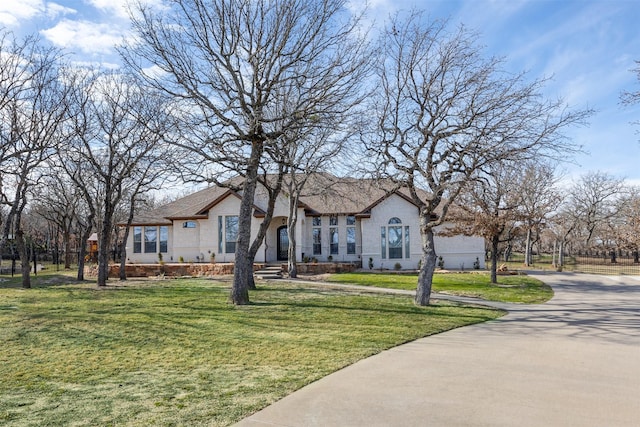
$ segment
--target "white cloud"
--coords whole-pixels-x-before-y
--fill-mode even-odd
[[[119,18],[128,18],[129,16],[128,9],[129,5],[135,6],[135,1],[131,0],[88,0],[86,1],[97,9],[113,14]],[[142,3],[149,6],[156,7],[161,7],[164,0],[143,0]]]
[[[44,12],[45,10],[44,0],[30,0],[8,1],[5,0],[0,3],[0,25],[13,26],[23,19],[30,19]]]
[[[12,27],[19,25],[23,21],[45,16],[51,19],[64,15],[76,13],[76,10],[59,4],[54,2],[46,2],[43,0],[4,0],[0,2],[0,25]]]
[[[68,7],[63,6],[57,3],[51,2],[46,3],[46,13],[49,18],[53,19],[59,16],[69,15],[72,14],[76,14],[77,12],[76,10]]]
[[[116,16],[124,18],[128,17],[127,10],[127,6],[128,0],[88,0],[88,3],[96,8],[107,12],[114,13]]]
[[[44,36],[56,46],[73,50],[78,50],[83,53],[92,54],[111,54],[115,45],[121,42],[124,33],[122,29],[112,24],[104,23],[96,23],[88,21],[74,21],[65,19],[61,21],[54,27],[41,32]]]
[[[166,72],[156,65],[155,65],[142,69],[143,74],[151,78],[161,79],[163,77],[168,74]]]

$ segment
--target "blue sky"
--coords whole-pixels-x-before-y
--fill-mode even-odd
[[[505,56],[505,68],[514,71],[528,71],[532,78],[552,77],[544,92],[547,97],[562,97],[570,106],[581,108],[589,107],[597,110],[588,127],[571,130],[568,134],[589,153],[575,157],[576,165],[566,165],[567,180],[590,170],[601,170],[626,179],[631,183],[640,185],[640,126],[630,123],[640,120],[640,106],[624,107],[619,106],[619,95],[622,90],[640,91],[640,84],[631,69],[635,67],[634,60],[640,60],[640,0],[631,0],[369,0],[368,20],[375,26],[382,25],[384,20],[398,9],[423,9],[431,18],[448,18],[453,25],[460,23],[479,32],[488,55]],[[100,62],[117,67],[118,61],[112,46],[126,36],[128,30],[126,0],[0,0],[0,24],[20,35],[37,32],[45,39],[74,53],[74,59],[80,62]],[[366,0],[350,0],[352,9],[361,10]],[[163,0],[149,0],[159,4]]]

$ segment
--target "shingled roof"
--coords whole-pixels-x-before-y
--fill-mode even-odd
[[[300,200],[301,207],[305,209],[308,215],[314,215],[345,214],[367,216],[373,207],[394,193],[411,203],[413,202],[405,189],[397,190],[393,183],[389,181],[343,177],[338,177],[325,173],[318,173],[309,177]],[[221,201],[228,197],[241,197],[236,191],[222,187],[213,186],[204,189],[147,212],[135,216],[131,225],[169,225],[174,220],[207,218],[209,210]],[[264,213],[259,207],[254,206],[256,217]]]
[[[389,181],[343,177],[338,177],[328,174],[315,174],[310,177],[300,198],[301,203],[313,214],[356,214],[365,215],[369,213],[372,208],[394,192],[413,204],[405,190],[395,190],[395,185]]]

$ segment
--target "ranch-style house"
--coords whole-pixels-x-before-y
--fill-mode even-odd
[[[361,264],[363,268],[394,269],[398,263],[402,269],[417,269],[421,255],[418,209],[404,190],[392,190],[376,181],[366,179],[340,178],[325,173],[312,175],[304,188],[297,207],[296,243],[296,257],[298,261],[309,260],[343,262]],[[238,216],[241,193],[228,188],[212,186],[135,217],[126,243],[127,261],[135,263],[156,263],[161,253],[164,262],[209,262],[213,252],[216,262],[234,262],[238,230]],[[436,235],[435,242],[436,251],[447,269],[472,269],[477,262],[484,268],[484,239],[476,236],[459,236],[445,237]],[[255,262],[273,263],[286,261],[289,242],[286,223],[289,212],[289,195],[283,190],[277,200],[272,220]],[[259,185],[254,200],[251,236],[255,236],[267,208],[266,190]]]

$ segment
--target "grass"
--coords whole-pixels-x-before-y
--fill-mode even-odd
[[[20,289],[14,279],[0,283],[0,395],[0,426],[150,426],[218,426],[231,424],[307,384],[356,361],[407,341],[466,325],[498,318],[503,312],[479,307],[466,307],[442,302],[430,307],[416,307],[408,296],[386,295],[292,284],[263,285],[251,294],[252,306],[234,307],[228,303],[228,283],[203,279],[115,282],[105,289],[97,289],[92,283],[72,284],[67,277],[51,273],[39,275],[31,290]]]
[[[513,303],[544,303],[553,297],[553,292],[551,288],[539,280],[523,275],[499,276],[499,285],[490,284],[490,277],[488,273],[448,273],[444,274],[434,274],[432,291],[456,295],[480,298],[486,300]],[[345,273],[330,275],[329,281],[334,282],[397,289],[416,290],[418,276],[414,274],[388,274],[366,273]]]

